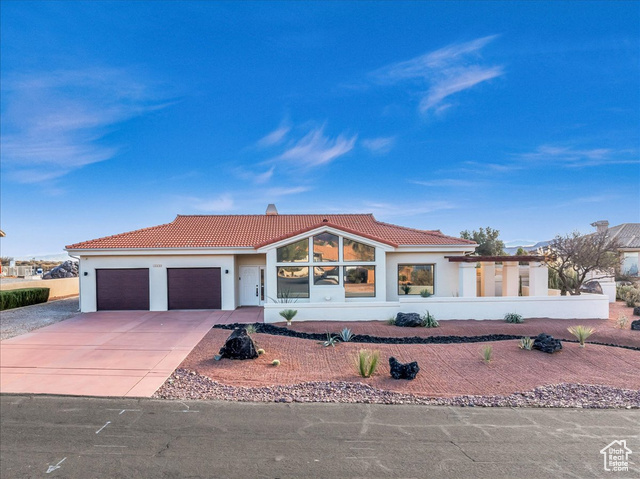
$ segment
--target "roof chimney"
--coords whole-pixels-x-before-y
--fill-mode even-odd
[[[595,227],[597,229],[597,233],[601,233],[606,231],[608,230],[609,222],[606,220],[600,220],[591,224],[591,226]]]
[[[265,215],[270,216],[278,215],[278,212],[276,207],[275,204],[268,204]]]

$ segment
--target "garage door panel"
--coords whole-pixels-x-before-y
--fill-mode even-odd
[[[149,268],[126,269],[96,269],[96,275],[97,297],[97,310],[149,310]]]
[[[221,309],[221,268],[167,268],[168,286],[168,307],[170,310],[177,309]]]

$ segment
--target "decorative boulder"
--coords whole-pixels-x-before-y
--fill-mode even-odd
[[[635,330],[640,331],[640,320],[636,320],[631,323],[631,330]]]
[[[416,376],[420,369],[416,361],[404,364],[397,361],[395,357],[390,357],[389,360],[391,377],[395,379],[402,379],[413,380]]]
[[[640,316],[640,307],[634,307],[633,311],[633,315],[638,316]]]
[[[598,281],[594,280],[584,283],[580,288],[580,292],[595,294],[603,294],[602,286],[601,285]]]
[[[396,326],[405,327],[417,327],[422,325],[422,320],[418,313],[405,313],[399,312],[396,317],[395,324]]]
[[[55,267],[43,275],[43,279],[54,279],[67,278],[78,277],[78,263],[74,261],[69,260]]]
[[[542,333],[536,337],[534,341],[533,348],[541,351],[547,353],[553,353],[562,349],[562,345],[560,339],[554,339],[552,336]]]
[[[254,359],[258,357],[258,354],[254,343],[244,327],[236,328],[227,339],[224,346],[219,351],[220,358],[238,359],[242,360],[249,359]]]

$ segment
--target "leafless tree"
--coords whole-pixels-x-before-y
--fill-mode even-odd
[[[582,235],[577,232],[564,236],[557,235],[549,244],[545,254],[545,262],[549,269],[557,272],[561,287],[561,295],[580,295],[580,289],[588,274],[592,272],[600,273],[604,276],[609,275],[618,265],[620,261],[618,251],[619,246],[618,242],[609,238],[606,231],[587,235]]]

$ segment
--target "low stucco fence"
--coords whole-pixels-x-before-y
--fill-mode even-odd
[[[79,279],[77,278],[68,278],[45,280],[29,280],[14,282],[8,282],[0,281],[0,290],[11,290],[29,288],[50,288],[49,300],[75,296],[79,294]]]
[[[526,318],[583,319],[607,319],[609,315],[609,304],[607,295],[583,294],[579,296],[516,297],[487,297],[465,298],[456,297],[446,298],[435,297],[425,298],[402,298],[396,302],[290,303],[268,303],[264,305],[264,318],[267,323],[284,321],[279,312],[285,309],[297,309],[296,320],[332,320],[347,321],[370,320],[385,320],[395,316],[399,312],[412,312],[424,314],[427,310],[439,320],[462,319],[489,320],[502,319],[506,313],[517,313]]]

